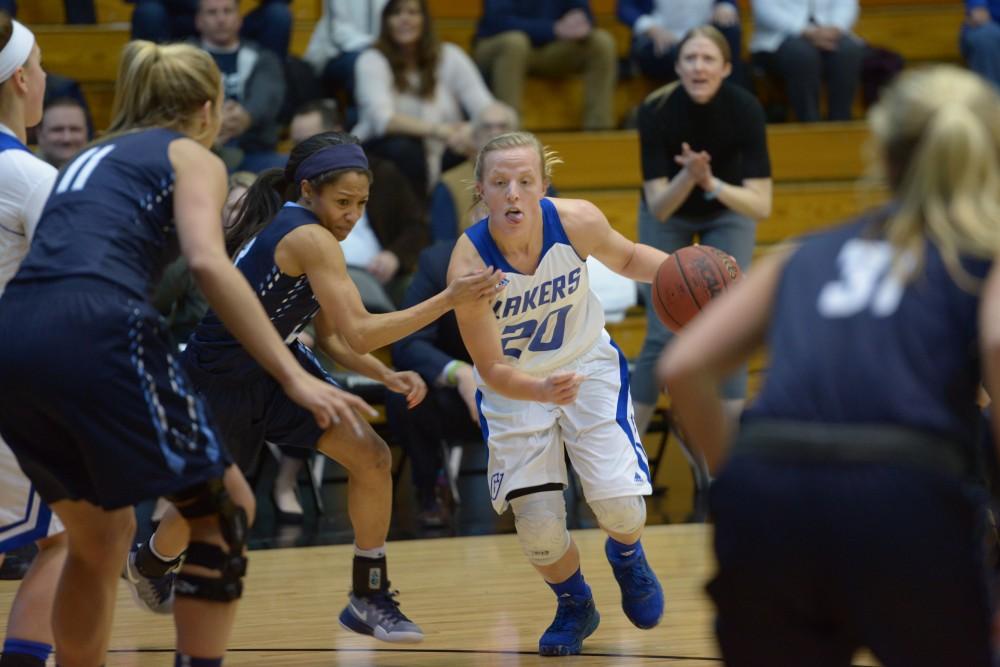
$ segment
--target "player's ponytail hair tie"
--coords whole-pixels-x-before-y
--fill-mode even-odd
[[[303,180],[311,180],[321,174],[337,170],[348,169],[369,170],[368,160],[360,144],[351,144],[341,144],[328,146],[315,152],[301,162],[295,171],[295,183],[299,184]]]
[[[12,33],[8,42],[0,51],[0,84],[8,80],[16,71],[26,63],[31,54],[32,49],[35,43],[35,38],[32,32],[20,22],[12,19]]]

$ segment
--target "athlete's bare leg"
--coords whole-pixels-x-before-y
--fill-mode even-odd
[[[355,544],[360,549],[377,549],[385,544],[391,517],[392,503],[391,452],[386,444],[367,423],[363,424],[363,433],[359,436],[348,425],[341,423],[325,432],[319,441],[318,448],[322,453],[341,464],[348,471],[348,512],[355,535]]]
[[[52,623],[53,607],[60,576],[66,560],[67,550],[67,535],[63,532],[37,541],[39,551],[20,584],[10,609],[6,633],[6,637],[53,645]]]
[[[63,667],[95,667],[104,664],[109,640],[119,578],[135,528],[134,510],[130,507],[109,511],[85,501],[62,500],[51,505],[65,526],[68,539],[66,562],[56,591],[53,625],[57,663]]]

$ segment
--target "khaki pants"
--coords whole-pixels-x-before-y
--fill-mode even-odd
[[[617,76],[615,39],[606,31],[595,27],[585,39],[576,41],[557,40],[539,47],[533,47],[528,36],[524,32],[510,31],[478,40],[474,49],[474,57],[479,67],[488,73],[495,96],[520,111],[525,76],[531,74],[552,78],[583,72],[585,92],[583,126],[586,130],[614,128],[614,89]]]

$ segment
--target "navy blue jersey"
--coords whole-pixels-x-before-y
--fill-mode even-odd
[[[320,309],[306,275],[294,277],[282,273],[276,264],[274,256],[276,247],[287,234],[304,225],[319,224],[319,219],[310,211],[294,203],[286,203],[274,219],[238,252],[235,263],[255,291],[272,323],[286,342],[291,343]],[[259,366],[225,327],[214,311],[209,311],[191,336],[185,355],[185,362],[214,374],[252,372],[259,370]]]
[[[789,259],[778,287],[769,338],[771,363],[763,389],[744,417],[856,424],[897,424],[965,440],[976,434],[978,415],[975,399],[980,376],[978,345],[978,293],[961,288],[949,273],[935,245],[926,242],[923,265],[911,281],[901,282],[892,271],[893,251],[880,231],[887,212],[883,211],[806,239]],[[990,267],[989,262],[967,260],[962,264],[974,281],[984,278]]]
[[[151,129],[116,136],[96,144],[81,153],[62,169],[40,219],[30,250],[7,289],[15,291],[22,285],[79,278],[94,279],[118,286],[131,297],[146,300],[165,265],[177,257],[179,247],[173,217],[173,194],[175,174],[168,155],[169,144],[184,135],[168,129]]]

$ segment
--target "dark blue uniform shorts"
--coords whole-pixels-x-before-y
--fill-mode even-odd
[[[183,362],[195,388],[208,405],[223,442],[232,458],[244,472],[252,471],[265,442],[306,449],[315,449],[324,430],[318,426],[311,412],[294,403],[284,392],[280,384],[260,368],[250,376],[243,374],[213,374],[197,367],[189,357],[185,355]],[[304,368],[314,376],[335,385],[335,381],[325,370],[310,350],[296,341],[289,349]]]
[[[948,474],[898,465],[870,463],[776,461],[739,454],[729,462],[711,488],[718,573],[707,587],[718,608],[717,633],[724,660],[730,666],[848,667],[856,649],[868,646],[885,667],[991,666],[990,633],[991,608],[985,555],[987,530],[985,492]]]
[[[93,282],[10,289],[0,302],[0,432],[16,455],[21,466],[47,503],[78,498],[109,509],[133,505],[140,501],[175,493],[204,481],[220,477],[229,461],[176,356],[158,314],[147,304]]]

